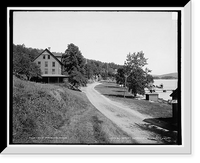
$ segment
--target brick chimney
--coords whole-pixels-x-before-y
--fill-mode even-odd
[[[48,47],[49,52],[51,48],[52,47]]]

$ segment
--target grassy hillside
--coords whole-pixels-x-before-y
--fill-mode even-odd
[[[117,138],[124,137],[129,137],[124,133],[120,129],[97,110],[94,107],[88,100],[84,93],[70,90],[66,88],[59,86],[48,84],[43,84],[25,81],[23,81],[13,76],[13,140],[12,138],[13,143],[52,143],[81,144],[97,144],[118,143],[132,143],[132,140],[124,139],[126,140],[114,139],[112,138],[117,137]]]

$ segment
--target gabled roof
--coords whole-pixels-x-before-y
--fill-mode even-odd
[[[41,55],[46,51],[56,60],[62,65],[62,62],[61,61],[57,59],[58,58],[54,56],[53,53],[51,53],[47,48],[43,51],[41,51],[43,52],[39,54],[33,61],[33,62]]]

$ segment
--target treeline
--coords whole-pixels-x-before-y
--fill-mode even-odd
[[[39,67],[36,63],[32,62],[34,58],[38,55],[39,55],[39,51],[41,51],[41,49],[26,48],[24,44],[22,45],[14,45],[13,43],[13,74],[17,76],[18,77],[29,80],[33,78],[41,78],[41,71]]]
[[[77,87],[81,85],[81,86],[85,86],[89,79],[90,80],[98,80],[115,79],[115,75],[117,71],[117,69],[121,67],[121,66],[114,63],[106,63],[99,61],[88,59],[84,58],[78,46],[77,46],[72,43],[68,45],[68,47],[65,52],[62,56],[61,61],[63,64],[63,74],[67,75],[70,77],[68,79],[70,83]]]
[[[87,59],[86,62],[85,71],[86,69],[86,74],[88,79],[95,79],[97,78],[105,80],[109,78],[110,79],[114,79],[117,72],[117,68],[118,69],[122,67],[122,65],[120,65],[113,63],[107,63],[99,61]]]
[[[62,74],[67,75],[69,83],[76,87],[82,86],[86,86],[89,80],[107,80],[105,79],[116,80],[117,84],[122,84],[130,90],[136,97],[136,94],[144,94],[144,88],[146,87],[150,88],[153,82],[153,78],[150,74],[150,70],[146,68],[145,70],[143,69],[146,64],[147,66],[147,60],[144,56],[143,52],[134,53],[132,54],[128,54],[124,65],[118,65],[114,63],[107,63],[90,59],[86,59],[82,54],[78,46],[77,46],[72,43],[70,43],[62,56],[61,60],[62,64]],[[29,80],[36,78],[41,78],[41,72],[40,68],[37,64],[33,62],[34,58],[40,54],[44,50],[40,49],[28,48],[23,45],[13,45],[13,74],[20,77],[22,76]]]
[[[115,79],[115,74],[117,73],[117,69],[121,68],[123,66],[113,63],[107,63],[90,59],[88,59],[84,58],[84,57],[79,49],[80,48],[72,43],[68,45],[68,47],[63,54],[61,53],[59,52],[60,55],[62,54],[62,57],[61,61],[63,65],[62,75],[63,74],[68,75],[69,77],[69,82],[76,86],[85,85],[88,81],[89,80],[98,80]],[[30,80],[34,78],[41,78],[41,73],[40,69],[37,65],[37,64],[33,62],[34,58],[40,54],[43,50],[44,49],[28,48],[24,46],[26,45],[14,45],[13,43],[13,73],[17,76],[25,78],[28,80]],[[51,52],[54,54],[58,54],[58,52]]]

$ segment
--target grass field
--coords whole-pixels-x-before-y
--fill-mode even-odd
[[[154,117],[159,118],[167,118],[172,117],[172,106],[168,104],[160,102],[150,102],[144,99],[139,100],[134,98],[132,95],[127,92],[126,91],[125,98],[124,97],[124,88],[118,86],[116,83],[112,82],[104,82],[101,84],[96,86],[95,89],[99,91],[102,94],[111,99],[115,101],[118,101],[127,105],[132,109],[136,110],[141,113],[144,114]]]
[[[143,125],[139,124],[138,125],[141,129],[142,130],[147,130],[158,134],[164,140],[162,141],[166,141],[166,144],[175,144],[176,142],[177,136],[177,132],[172,132],[177,130],[176,124],[173,123],[172,116],[172,106],[168,104],[160,102],[150,102],[144,99],[139,100],[134,98],[132,95],[127,92],[126,91],[125,98],[124,97],[124,88],[118,86],[116,83],[112,82],[102,82],[102,84],[96,86],[95,89],[108,98],[114,101],[120,102],[121,103],[127,106],[131,109],[135,110],[141,113],[152,117],[153,118],[148,118],[143,120],[143,121],[148,123]],[[169,131],[164,131],[154,127],[154,126],[152,128],[152,124],[159,127],[163,128],[168,130]]]
[[[125,98],[124,97],[124,88],[118,86],[116,83],[112,82],[104,82],[101,84],[96,86],[95,89],[104,95],[112,100],[117,101],[118,101],[127,105],[132,109],[136,110],[141,113],[144,114],[154,117],[159,118],[163,117],[168,118],[172,116],[172,106],[168,104],[160,102],[150,102],[144,99],[139,100],[134,98],[133,96],[126,91]]]
[[[170,104],[164,103],[163,104],[162,100],[158,102],[150,102],[144,99],[142,99],[138,100],[138,99],[133,97],[131,94],[126,91],[124,99],[124,93],[125,92],[124,88],[120,87],[114,82],[102,82],[102,84],[96,86],[95,89],[108,98],[114,101],[120,102],[121,103],[127,106],[131,109],[135,110],[141,113],[142,114],[152,117],[153,118],[145,119],[144,121],[152,124],[157,125],[166,129],[173,130],[177,130],[176,124],[174,124],[172,117],[172,107]]]
[[[18,143],[22,144],[31,143],[43,144],[48,143],[81,144],[120,144],[131,143],[130,140],[111,139],[114,137],[128,137],[125,133],[114,124],[97,110],[88,100],[84,93],[76,91],[73,91],[61,86],[50,84],[43,84],[26,81],[21,80],[13,76],[13,97],[12,120],[12,143]]]

